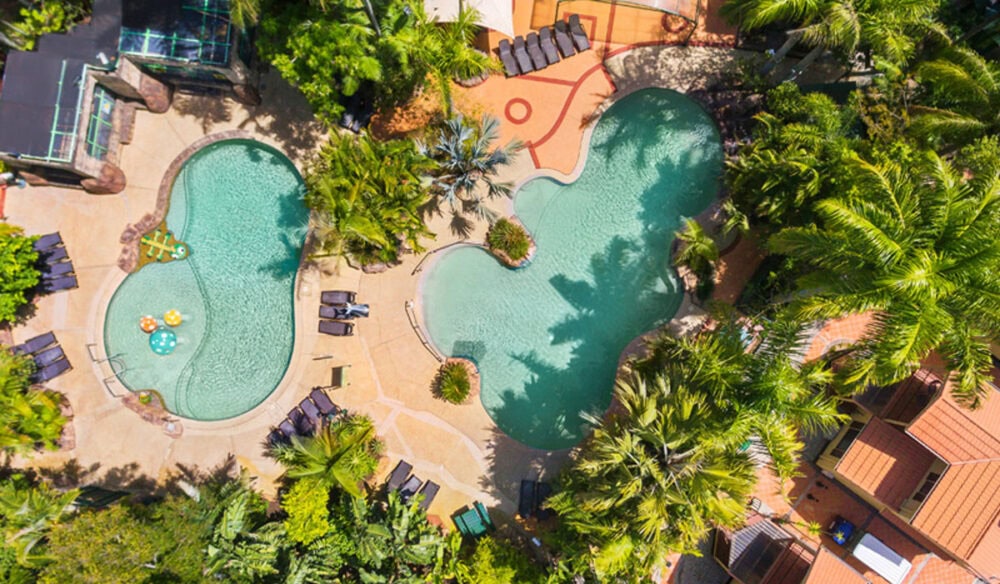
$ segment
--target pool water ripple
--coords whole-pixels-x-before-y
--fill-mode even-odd
[[[671,319],[682,298],[675,274],[669,263],[669,249],[682,217],[696,215],[706,208],[717,194],[723,154],[715,125],[698,104],[676,92],[650,88],[620,99],[601,117],[593,133],[585,168],[578,179],[569,185],[545,178],[528,181],[516,194],[515,211],[537,242],[537,253],[529,267],[509,271],[482,249],[464,246],[447,252],[426,274],[423,289],[424,318],[431,339],[442,353],[475,359],[482,375],[481,401],[499,428],[508,435],[535,448],[555,449],[573,446],[587,430],[580,413],[602,414],[609,404],[619,354],[633,338]]]

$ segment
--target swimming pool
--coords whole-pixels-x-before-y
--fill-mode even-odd
[[[682,295],[669,260],[669,248],[682,216],[694,216],[707,207],[717,193],[722,162],[720,138],[713,122],[700,106],[680,93],[651,88],[630,95],[613,104],[600,119],[592,135],[586,166],[580,177],[568,186],[546,178],[529,181],[517,193],[514,210],[536,240],[538,251],[530,266],[509,271],[480,248],[460,247],[448,252],[429,270],[423,283],[424,318],[431,340],[444,354],[471,357],[481,368],[481,402],[500,429],[513,438],[532,447],[548,449],[571,447],[586,433],[579,412],[603,413],[609,404],[618,357],[630,340],[673,317]]]
[[[294,339],[293,288],[308,216],[302,201],[304,185],[296,169],[279,151],[250,140],[226,140],[204,147],[184,163],[173,184],[166,221],[175,236],[190,247],[188,259],[150,264],[127,276],[109,303],[104,325],[105,350],[124,363],[125,371],[118,376],[130,390],[155,389],[162,395],[169,411],[196,420],[219,420],[245,413],[263,401],[281,381],[291,357]],[[161,320],[167,310],[178,309],[184,322],[174,329],[178,342],[173,354],[158,356],[149,348],[148,335],[139,328],[139,317],[150,314]]]

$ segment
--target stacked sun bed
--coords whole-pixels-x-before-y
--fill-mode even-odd
[[[538,33],[532,32],[524,37],[518,36],[513,39],[513,44],[505,39],[500,41],[497,51],[508,77],[512,77],[540,70],[560,61],[560,52],[563,58],[568,58],[579,52],[590,50],[590,42],[577,14],[572,14],[568,21],[557,21],[553,27],[544,27]]]
[[[467,508],[453,516],[452,519],[461,534],[468,537],[477,538],[495,529],[494,525],[484,505],[478,501],[474,503],[472,508]]]
[[[405,461],[401,460],[396,466],[387,480],[386,485],[387,492],[398,491],[404,503],[416,495],[422,496],[417,506],[426,512],[440,489],[439,485],[429,480],[424,482],[415,475],[411,474],[413,467]]]
[[[543,521],[549,518],[552,512],[550,510],[542,508],[546,499],[552,494],[552,488],[549,483],[532,481],[533,480],[522,480],[520,487],[520,496],[518,514],[522,519],[533,517]]]
[[[355,293],[351,291],[340,290],[322,291],[321,298],[319,333],[335,336],[349,336],[353,334],[353,324],[342,321],[362,317],[369,317],[369,306],[365,304],[355,304]]]
[[[68,371],[72,368],[64,352],[51,331],[30,339],[24,343],[11,348],[11,352],[18,355],[30,355],[35,364],[36,370],[31,377],[32,383],[45,383]]]
[[[33,245],[34,249],[38,252],[38,259],[35,265],[41,273],[41,280],[38,286],[39,293],[45,294],[77,288],[78,284],[73,265],[69,259],[67,251],[63,243],[60,233],[57,232],[41,236]]]
[[[292,436],[310,436],[326,422],[344,410],[335,405],[323,389],[316,388],[294,408],[289,413],[285,419],[269,434],[268,443],[273,446],[288,442]]]

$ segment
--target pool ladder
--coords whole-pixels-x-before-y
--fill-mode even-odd
[[[112,397],[119,398],[124,396],[115,393],[111,386],[112,381],[121,384],[119,376],[125,373],[128,369],[126,364],[122,358],[122,354],[117,354],[104,357],[99,357],[97,351],[97,345],[93,343],[87,344],[88,355],[93,363],[99,364],[107,363],[113,374],[102,379],[102,382],[108,392]]]

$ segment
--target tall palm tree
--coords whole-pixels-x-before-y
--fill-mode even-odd
[[[848,380],[861,389],[868,383],[890,383],[908,376],[932,350],[941,353],[953,373],[955,396],[971,407],[977,407],[983,398],[991,364],[989,346],[1000,330],[1000,285],[995,278],[1000,268],[1000,180],[995,173],[966,180],[961,171],[931,151],[918,169],[905,169],[891,161],[876,166],[857,158],[849,166],[854,189],[840,198],[825,199],[816,205],[821,226],[789,228],[771,238],[772,250],[798,258],[809,267],[809,273],[798,282],[803,297],[793,307],[805,319],[829,318],[874,310],[876,318],[851,355]]]
[[[462,80],[475,78],[492,71],[499,70],[498,62],[489,55],[478,50],[472,45],[478,32],[480,13],[468,5],[461,5],[459,12],[453,21],[446,23],[431,23],[423,28],[421,57],[425,59],[440,94],[447,116],[452,116],[452,82],[456,79]]]
[[[328,487],[337,487],[355,497],[362,497],[362,492],[359,483],[373,472],[382,445],[375,436],[374,425],[368,417],[356,416],[348,419],[325,425],[313,436],[302,438],[293,435],[290,446],[281,446],[276,449],[275,456],[287,469],[287,475],[293,479],[316,478]]]
[[[611,581],[615,576],[644,577],[670,552],[692,552],[712,526],[734,527],[742,523],[744,506],[755,482],[754,466],[746,455],[717,438],[725,428],[725,420],[704,414],[711,397],[662,376],[654,376],[649,382],[638,376],[617,382],[614,398],[622,410],[598,427],[560,479],[560,490],[549,499],[548,506],[559,514],[568,556],[580,555],[600,581]]]
[[[512,141],[503,146],[493,146],[499,137],[499,120],[491,115],[485,115],[475,124],[470,124],[461,114],[445,121],[430,145],[418,144],[419,150],[437,163],[438,169],[432,182],[440,203],[447,203],[453,211],[460,213],[467,208],[479,217],[493,222],[496,215],[483,205],[484,198],[511,197],[512,183],[494,180],[500,170],[512,161],[513,154],[523,146],[519,141]]]
[[[916,77],[928,92],[926,104],[913,106],[910,111],[915,115],[910,130],[920,138],[940,141],[949,146],[962,146],[982,136],[1000,134],[1000,64],[986,59],[974,51],[965,47],[953,46],[944,51],[938,58],[919,64]]]

